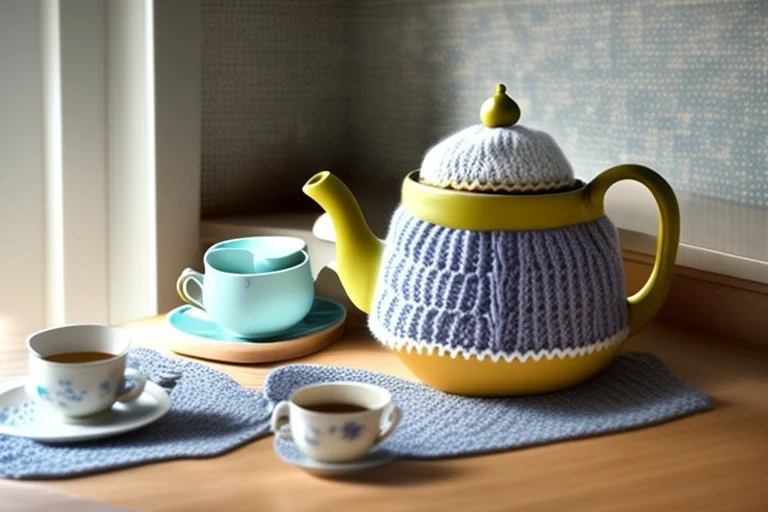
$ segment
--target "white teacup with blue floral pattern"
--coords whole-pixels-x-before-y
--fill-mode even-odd
[[[129,403],[140,396],[146,383],[146,376],[138,370],[126,367],[127,352],[130,346],[130,337],[127,332],[114,327],[99,325],[70,325],[43,330],[30,335],[27,340],[29,359],[29,373],[26,385],[27,393],[59,414],[72,418],[88,416],[110,409],[116,401]],[[73,363],[49,362],[45,357],[76,352],[100,352],[115,355],[110,358],[96,361]]]
[[[303,387],[294,392],[289,401],[282,401],[274,408],[271,419],[271,430],[280,438],[294,443],[309,458],[322,462],[347,462],[360,458],[391,435],[401,419],[401,411],[392,401],[390,393],[381,387],[365,383],[349,382],[334,382]],[[331,403],[355,405],[366,409],[359,412],[319,412],[307,409],[315,405]],[[382,419],[387,423],[382,426]]]

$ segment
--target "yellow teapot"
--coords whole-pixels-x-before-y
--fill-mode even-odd
[[[679,208],[670,185],[655,171],[639,165],[622,165],[606,170],[587,184],[575,179],[570,165],[550,135],[518,125],[520,110],[500,83],[496,94],[481,106],[481,123],[445,138],[426,153],[421,168],[404,177],[400,206],[395,209],[385,243],[370,231],[352,194],[334,175],[324,170],[309,179],[302,190],[330,214],[336,232],[338,273],[351,302],[369,315],[369,327],[376,338],[395,352],[420,380],[436,388],[454,394],[487,396],[542,393],[578,384],[597,373],[618,354],[625,339],[643,328],[657,314],[668,292],[679,239]],[[623,179],[637,180],[651,191],[661,212],[655,264],[648,280],[641,290],[627,299],[616,229],[604,213],[603,200],[608,187]]]

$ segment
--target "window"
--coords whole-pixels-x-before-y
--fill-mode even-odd
[[[0,259],[0,277],[5,291],[0,297],[0,336],[21,336],[48,325],[85,322],[116,323],[157,313],[177,303],[173,286],[179,269],[194,262],[198,244],[199,202],[199,4],[195,2],[105,2],[98,0],[78,2],[10,0],[0,4],[0,91],[0,234],[3,250]]]

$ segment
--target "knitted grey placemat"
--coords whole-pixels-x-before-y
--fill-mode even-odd
[[[192,361],[166,357],[153,350],[135,347],[129,354],[128,366],[141,368],[149,377],[170,392],[172,403],[170,411],[158,421],[141,429],[112,438],[62,445],[47,445],[19,437],[0,435],[0,476],[14,478],[54,478],[69,477],[127,467],[151,462],[187,458],[203,458],[222,454],[269,432],[269,411],[267,402],[257,390],[245,389],[225,374],[208,366]]]
[[[322,382],[343,380],[373,383],[388,389],[403,412],[403,419],[394,434],[382,446],[388,450],[407,458],[436,458],[492,452],[610,433],[656,424],[712,408],[712,402],[708,396],[675,377],[657,357],[643,353],[627,353],[619,357],[597,376],[582,385],[550,394],[509,398],[474,398],[445,394],[421,384],[413,383],[390,376],[357,369],[310,365],[290,365],[273,370],[266,379],[263,392],[272,403],[287,399],[294,390],[302,386]]]
[[[435,458],[491,452],[608,433],[655,424],[711,408],[712,404],[707,396],[673,376],[661,361],[648,354],[631,353],[620,356],[603,372],[583,385],[556,393],[526,397],[490,399],[471,398],[445,394],[423,385],[359,369],[311,365],[290,365],[273,370],[267,378],[263,393],[243,388],[223,373],[197,362],[166,357],[150,349],[138,348],[130,352],[129,365],[141,367],[153,380],[171,391],[172,407],[168,414],[153,425],[114,438],[64,445],[46,445],[22,438],[0,435],[0,476],[14,478],[62,478],[181,458],[203,458],[221,454],[269,433],[269,414],[275,402],[287,398],[297,387],[320,382],[347,380],[375,383],[389,390],[404,413],[404,420],[383,448],[403,457]]]

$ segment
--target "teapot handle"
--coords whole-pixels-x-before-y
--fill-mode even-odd
[[[678,202],[671,187],[663,177],[651,169],[640,165],[626,164],[607,169],[588,184],[588,196],[593,207],[602,211],[605,193],[616,182],[627,179],[639,182],[650,190],[657,204],[659,212],[659,223],[655,261],[651,274],[642,288],[636,293],[628,298],[630,335],[637,333],[651,321],[661,308],[671,285],[671,281],[678,247],[680,230],[680,218]]]

